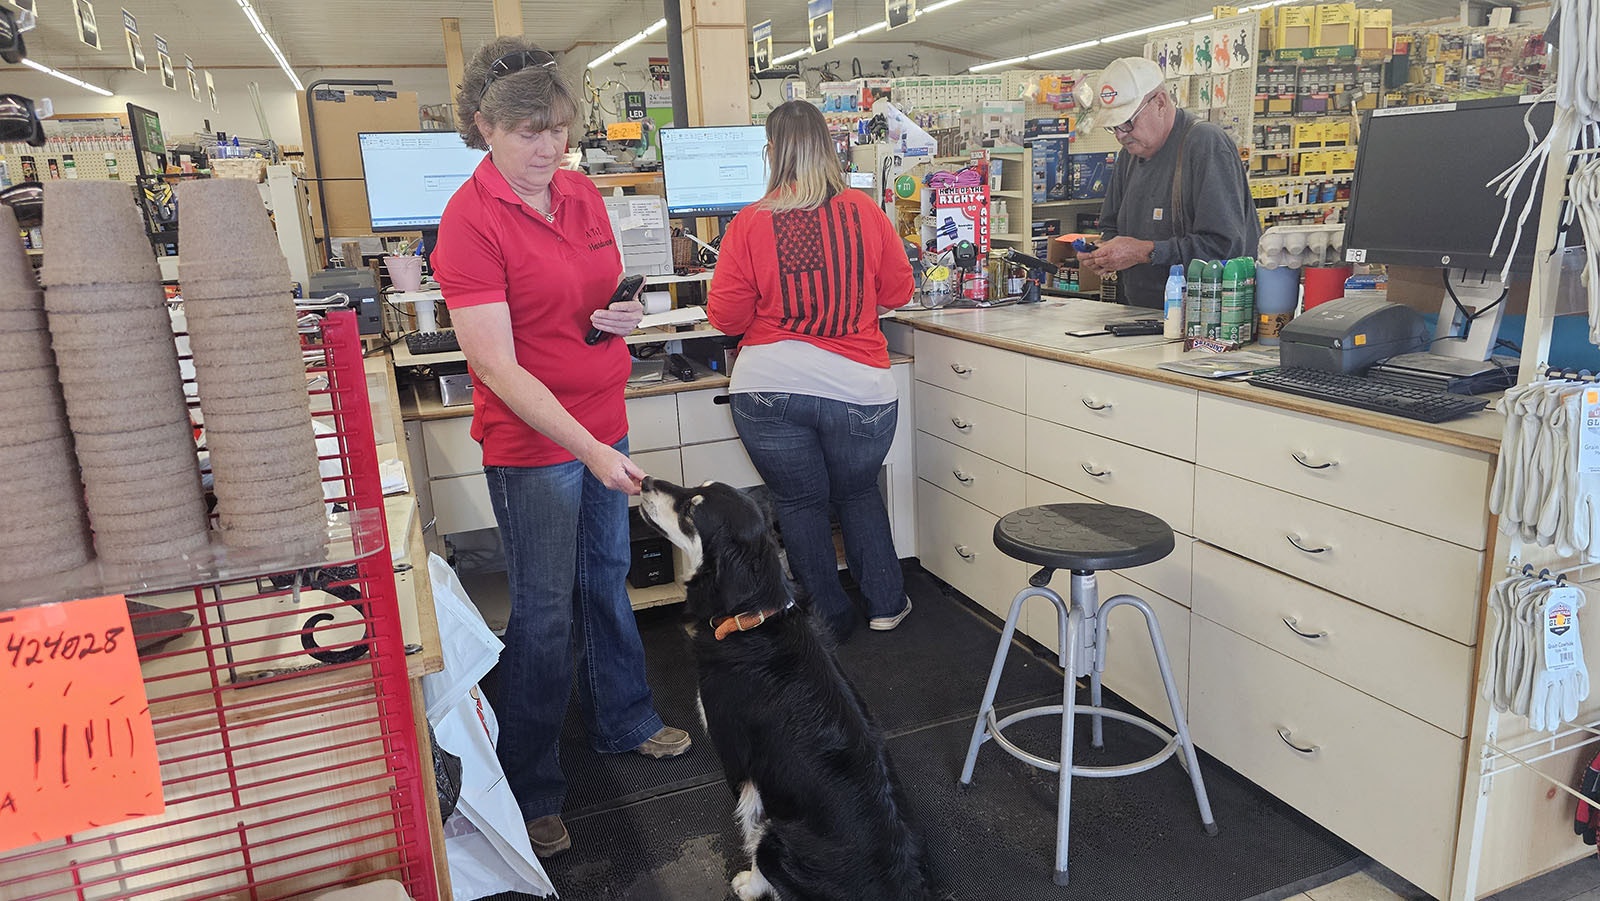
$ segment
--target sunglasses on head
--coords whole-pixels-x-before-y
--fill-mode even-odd
[[[25,182],[0,190],[0,203],[11,207],[17,218],[20,226],[26,228],[38,227],[42,225],[43,203],[42,183],[37,182]]]
[[[37,102],[17,94],[0,94],[0,141],[23,142],[36,147],[45,144],[45,135],[41,120],[50,116],[54,110],[48,98]]]
[[[19,64],[27,56],[25,44],[22,35],[35,25],[34,13],[14,10],[0,5],[0,59],[9,64]]]
[[[549,52],[535,49],[518,51],[499,57],[490,64],[485,82],[480,94],[480,103],[491,85],[498,79],[515,73],[527,68],[553,68],[557,66],[557,61]]]

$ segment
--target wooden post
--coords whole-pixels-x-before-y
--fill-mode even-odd
[[[440,18],[448,80],[448,96],[453,104],[456,93],[464,78],[464,63],[459,18]]]
[[[689,125],[741,125],[750,123],[748,81],[749,32],[745,24],[745,0],[681,0],[685,87],[688,104]]]
[[[522,8],[521,0],[493,0],[496,37],[509,35],[518,36],[524,33]]]

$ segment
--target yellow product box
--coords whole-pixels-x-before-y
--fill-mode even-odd
[[[1349,149],[1343,150],[1328,151],[1326,155],[1329,166],[1329,171],[1335,173],[1354,172],[1356,167],[1357,151]]]
[[[1239,13],[1238,8],[1234,6],[1214,6],[1212,9],[1212,14],[1215,20],[1219,20],[1236,17]]]
[[[1321,123],[1323,143],[1327,147],[1344,146],[1350,143],[1351,122],[1345,120]]]
[[[1319,4],[1316,8],[1315,46],[1352,46],[1356,44],[1357,11],[1354,3]]]
[[[1358,48],[1362,51],[1372,51],[1387,53],[1391,49],[1393,41],[1393,9],[1363,9],[1358,12]]]
[[[1319,175],[1332,174],[1332,166],[1331,153],[1326,151],[1303,152],[1300,156],[1300,163],[1299,174],[1303,176],[1310,175]]]
[[[1261,54],[1276,49],[1276,8],[1270,8],[1259,11],[1258,42],[1258,50]]]
[[[1293,139],[1295,148],[1315,147],[1320,148],[1323,142],[1323,128],[1322,123],[1316,122],[1306,122],[1293,125]]]
[[[1316,7],[1308,6],[1287,6],[1278,8],[1276,12],[1275,49],[1289,49],[1315,46]]]

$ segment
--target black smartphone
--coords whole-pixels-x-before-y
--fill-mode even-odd
[[[612,296],[607,302],[606,307],[631,299],[639,289],[646,278],[642,275],[632,275],[626,277],[619,283]],[[594,345],[610,335],[597,327],[592,327],[586,336],[585,340],[587,344]]]

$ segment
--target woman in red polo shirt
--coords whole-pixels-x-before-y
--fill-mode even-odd
[[[897,403],[885,339],[878,325],[879,308],[897,308],[909,302],[915,283],[901,237],[867,193],[848,189],[826,122],[815,105],[793,100],[776,107],[765,121],[770,172],[766,197],[737,214],[724,235],[708,301],[708,318],[722,332],[743,335],[730,389],[735,423],[745,448],[773,495],[789,564],[810,597],[813,609],[844,639],[861,619],[840,584],[829,522],[830,506],[838,516],[849,567],[866,601],[869,628],[893,630],[911,610],[877,479],[897,425]]]
[[[678,756],[690,747],[688,733],[662,725],[646,683],[643,650],[624,584],[630,561],[627,495],[637,494],[644,474],[629,458],[624,393],[631,358],[620,336],[633,331],[643,313],[636,299],[605,307],[621,276],[621,262],[601,196],[584,174],[559,168],[578,106],[549,53],[520,37],[502,37],[481,48],[468,68],[457,96],[461,133],[468,146],[491,151],[447,204],[431,261],[474,380],[473,436],[481,443],[490,496],[505,549],[512,602],[499,668],[502,691],[499,757],[522,810],[535,852],[548,857],[571,843],[560,816],[566,789],[556,752],[575,672],[569,649],[576,651],[579,704],[595,750],[604,753],[635,751],[654,757]],[[591,327],[608,334],[594,346],[584,341]]]

